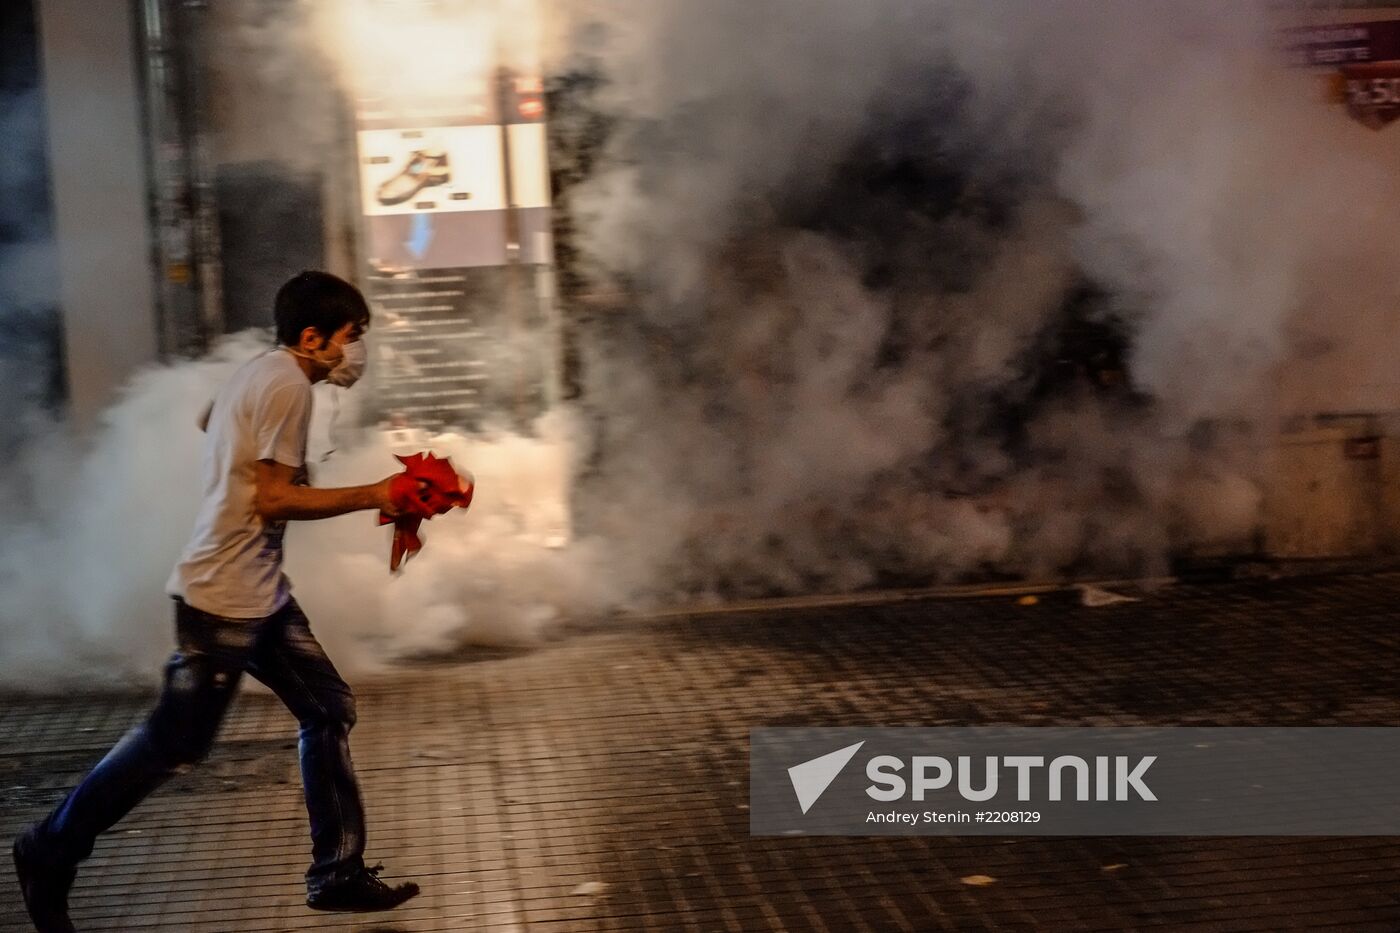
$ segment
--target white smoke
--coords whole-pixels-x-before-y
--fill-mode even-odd
[[[1362,128],[1322,101],[1316,77],[1283,69],[1273,44],[1280,21],[1262,4],[933,2],[697,4],[690,2],[607,3],[609,29],[589,32],[606,82],[595,103],[618,121],[600,170],[571,196],[593,260],[630,289],[629,314],[670,344],[638,373],[615,337],[591,369],[591,389],[631,415],[635,429],[608,438],[617,472],[601,485],[626,515],[662,497],[673,521],[652,527],[657,539],[704,541],[686,563],[702,585],[753,588],[860,585],[891,569],[933,580],[984,566],[1011,573],[1161,572],[1169,552],[1194,545],[1246,547],[1259,517],[1263,455],[1282,414],[1396,406],[1398,382],[1384,373],[1400,335],[1388,322],[1397,301],[1394,213],[1378,208],[1396,196],[1395,141]],[[1092,281],[1133,334],[1129,371],[1151,405],[1086,394],[1031,409],[1016,451],[967,415],[1022,399],[1026,352],[1053,326],[1076,276]],[[859,173],[839,170],[840,160],[861,144],[875,158],[889,151],[928,170],[954,165],[975,210],[910,204],[869,211]],[[906,350],[897,366],[878,363],[872,350],[898,326]],[[787,205],[818,201],[819,233]],[[660,407],[687,415],[645,422],[634,413]],[[1003,211],[994,221],[975,212],[979,200]]]
[[[288,534],[288,573],[297,584],[297,594],[330,647],[357,667],[408,654],[446,651],[464,644],[533,645],[567,613],[591,613],[615,604],[625,595],[609,575],[600,541],[580,541],[565,549],[568,527],[566,496],[572,468],[569,451],[576,449],[576,429],[566,411],[543,418],[530,438],[491,429],[474,435],[446,434],[395,442],[391,435],[376,434],[352,450],[313,465],[313,482],[326,486],[356,485],[399,469],[391,455],[430,449],[471,471],[478,489],[468,513],[452,512],[422,525],[425,547],[396,577],[389,574],[389,529],[376,528],[372,513],[358,513],[320,522],[295,524]]]
[[[148,681],[172,641],[172,606],[163,585],[193,526],[199,501],[204,436],[196,425],[200,412],[236,367],[269,347],[268,334],[249,332],[223,341],[204,361],[146,369],[132,381],[89,438],[75,438],[60,424],[30,445],[4,479],[6,540],[0,548],[0,589],[5,593],[0,629],[0,679],[9,686],[44,687]],[[564,610],[589,611],[617,603],[596,542],[560,549],[568,518],[561,510],[571,465],[560,453],[575,449],[566,412],[544,418],[533,439],[502,433],[410,439],[405,446],[376,431],[350,450],[327,450],[333,406],[325,404],[330,387],[319,387],[311,434],[310,465],[317,486],[356,485],[374,481],[400,469],[392,454],[431,448],[471,468],[479,490],[470,512],[439,517],[423,525],[424,550],[395,577],[388,572],[390,529],[378,527],[371,512],[291,526],[288,536],[288,572],[318,634],[344,670],[365,670],[402,655],[450,649],[463,643],[528,644],[537,641]]]
[[[528,438],[501,431],[421,440],[475,472],[480,488],[473,510],[427,524],[428,548],[396,579],[387,574],[387,533],[366,513],[295,526],[287,544],[297,592],[335,655],[358,663],[474,642],[530,643],[560,619],[642,601],[818,590],[996,574],[1160,573],[1177,550],[1241,547],[1257,528],[1270,439],[1282,415],[1331,409],[1395,407],[1397,199],[1396,135],[1365,130],[1322,101],[1314,77],[1282,68],[1272,47],[1278,20],[1264,5],[1143,0],[1070,3],[792,0],[579,0],[547,6],[548,66],[557,77],[590,71],[599,84],[581,103],[610,127],[564,203],[595,291],[615,299],[580,325],[585,389],[579,408],[553,414]],[[23,453],[37,508],[7,522],[22,529],[1,546],[3,679],[35,681],[89,669],[145,673],[168,642],[168,606],[160,590],[195,511],[199,407],[252,343],[245,337],[200,363],[143,373],[85,446],[57,435]],[[1127,329],[1133,393],[1073,381],[1050,394],[1038,387],[1070,294],[1087,282],[1100,294],[1094,315]],[[317,465],[318,485],[371,482],[392,470],[393,440],[374,434]],[[317,28],[330,59],[346,63],[365,34],[364,23]],[[879,187],[891,165],[947,185]],[[569,497],[579,520],[567,548],[548,540],[569,521],[552,510]]]
[[[56,425],[22,451],[6,477],[3,520],[9,533],[0,549],[0,591],[5,595],[0,617],[0,657],[4,657],[3,678],[10,685],[41,687],[108,682],[134,676],[149,678],[157,660],[172,644],[171,608],[162,588],[197,513],[202,436],[195,424],[200,409],[235,366],[252,354],[254,345],[247,337],[226,342],[205,361],[146,370],[135,377],[89,438],[75,438],[65,425]]]

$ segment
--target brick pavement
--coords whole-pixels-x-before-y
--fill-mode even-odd
[[[296,771],[294,723],[270,696],[241,697],[208,764],[168,785],[101,842],[74,889],[75,918],[83,931],[523,931],[976,930],[1285,929],[1400,930],[1400,839],[963,838],[753,839],[747,834],[747,730],[758,725],[966,725],[989,724],[1399,725],[1400,574],[1169,587],[1134,605],[1089,609],[1067,592],[1024,607],[1011,598],[905,600],[865,606],[813,607],[580,625],[533,652],[471,651],[357,683],[361,716],[352,741],[371,817],[370,856],[423,883],[425,893],[401,911],[357,918],[306,911],[299,882],[309,848]],[[51,806],[144,709],[149,697],[0,698],[0,831],[7,836]],[[0,871],[0,930],[25,929],[7,859]],[[996,878],[989,886],[963,884],[970,874]]]

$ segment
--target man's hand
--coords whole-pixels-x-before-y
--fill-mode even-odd
[[[421,522],[456,508],[466,509],[471,503],[475,487],[474,478],[457,473],[447,458],[439,458],[430,453],[395,457],[406,467],[404,472],[387,478],[382,485],[382,492],[389,502],[379,518],[382,525],[391,522],[395,525],[390,558],[390,571],[397,571],[405,560],[422,549],[422,539],[417,535]]]
[[[416,514],[420,517],[428,517],[427,513],[412,508],[404,509],[394,498],[394,485],[406,474],[401,473],[390,476],[373,487],[376,491],[376,495],[381,496],[379,510],[390,518],[398,518],[403,516]],[[421,477],[417,482],[417,491],[421,493],[428,485]]]
[[[394,481],[399,474],[394,474],[374,485],[379,511],[390,518],[397,518],[406,513],[398,506],[394,500],[392,492]]]

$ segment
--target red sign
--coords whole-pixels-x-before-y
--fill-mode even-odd
[[[1340,68],[1343,84],[1344,102],[1350,115],[1370,128],[1378,130],[1400,117],[1400,62],[1380,62],[1368,64],[1345,65]]]
[[[1283,43],[1292,64],[1300,66],[1325,67],[1400,59],[1400,20],[1348,23],[1287,29],[1283,31]]]

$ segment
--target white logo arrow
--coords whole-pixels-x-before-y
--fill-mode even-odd
[[[815,803],[848,763],[865,742],[863,741],[788,768],[788,772],[803,814]]]

